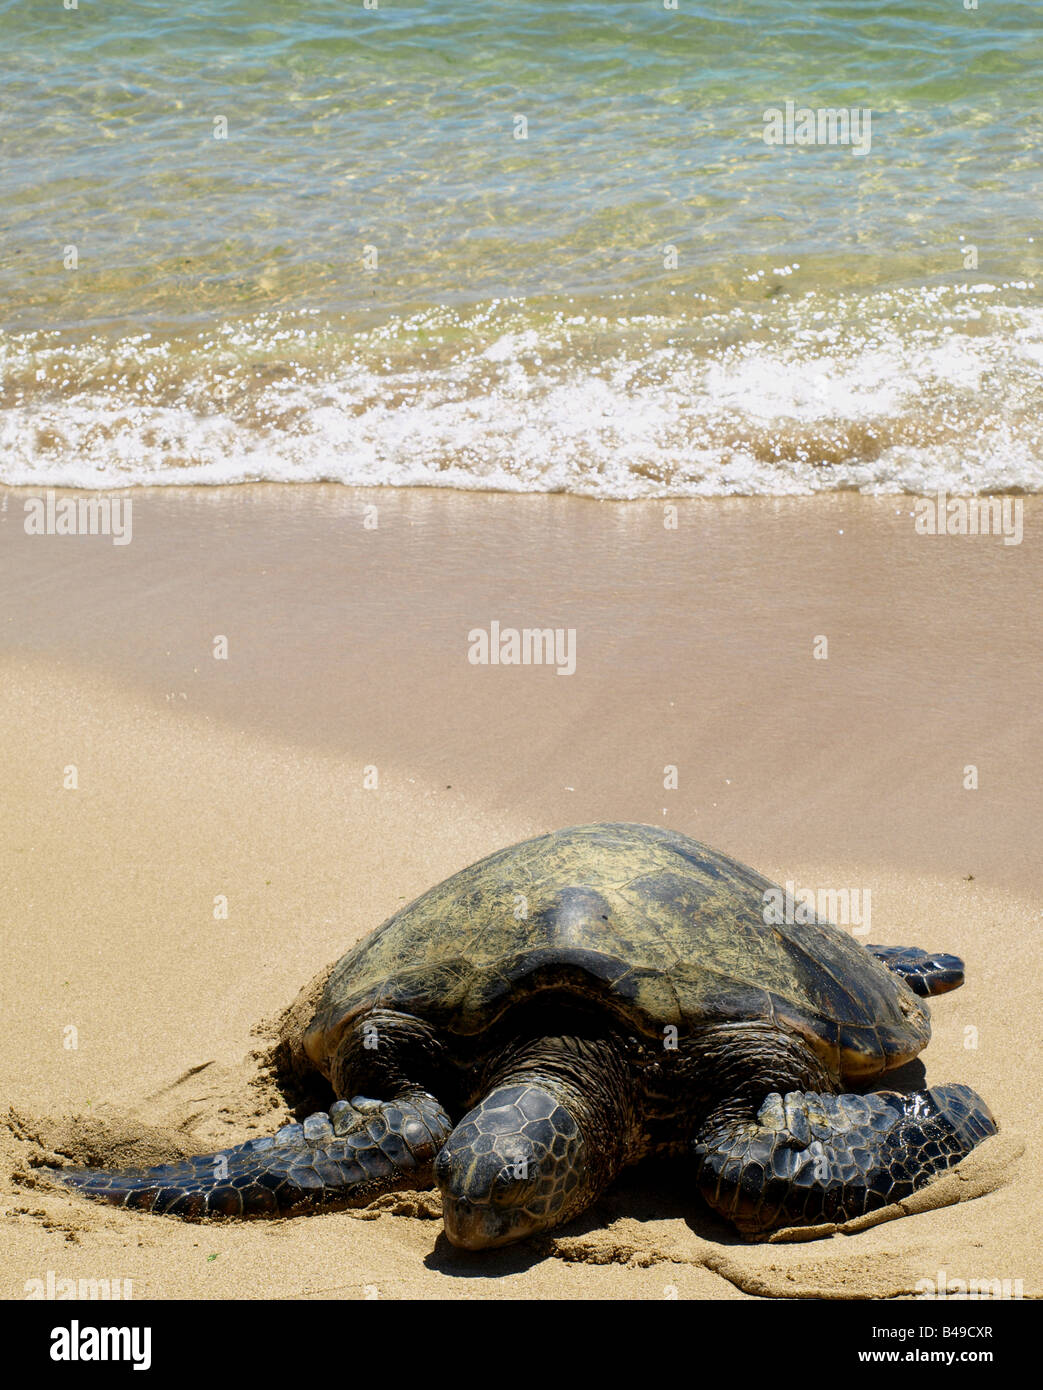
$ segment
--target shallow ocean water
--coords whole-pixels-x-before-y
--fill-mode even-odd
[[[769,0],[723,4],[612,0],[559,7],[532,0],[288,4],[188,3],[173,9],[150,0],[62,9],[1,0],[4,200],[0,230],[0,480],[86,486],[273,478],[567,491],[599,496],[872,490],[1036,490],[1043,486],[1043,322],[1038,125],[1043,79],[1043,34],[1034,5],[993,0],[971,12],[948,0],[890,3]],[[871,113],[868,146],[765,144],[765,111],[794,107]]]

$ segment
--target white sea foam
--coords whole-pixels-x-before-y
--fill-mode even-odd
[[[1043,490],[1043,308],[1002,302],[1004,287],[969,286],[883,295],[874,304],[816,297],[685,317],[604,318],[558,310],[534,321],[523,304],[493,304],[463,314],[441,309],[362,332],[334,332],[309,320],[255,319],[186,344],[148,337],[66,345],[57,337],[13,340],[4,346],[5,405],[0,415],[0,479],[12,485],[112,488],[126,485],[328,480],[354,484],[568,492],[606,498],[731,494],[795,494],[837,489],[889,492]]]

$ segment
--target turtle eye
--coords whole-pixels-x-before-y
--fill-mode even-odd
[[[497,1172],[492,1185],[493,1195],[500,1199],[516,1196],[528,1188],[533,1175],[531,1162],[521,1160],[514,1162],[508,1162]]]

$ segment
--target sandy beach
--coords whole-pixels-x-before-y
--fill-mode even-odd
[[[10,1109],[3,1132],[3,1296],[18,1299],[32,1278],[131,1279],[135,1297],[438,1298],[913,1297],[927,1279],[1012,1280],[1039,1296],[1040,1118],[1034,1060],[1042,1043],[1038,995],[1041,704],[1039,700],[1042,503],[1025,497],[1022,545],[993,536],[918,536],[909,498],[837,494],[812,498],[610,503],[568,497],[263,484],[229,489],[133,489],[133,538],[25,534],[26,489],[1,492],[0,879],[5,886],[0,1078]],[[452,1250],[441,1233],[437,1195],[396,1195],[367,1210],[288,1221],[194,1225],[87,1204],[39,1179],[34,1168],[59,1157],[113,1166],[212,1150],[271,1130],[291,1117],[264,1064],[271,1022],[312,978],[404,902],[473,859],[529,834],[596,819],[665,824],[737,856],[778,881],[857,892],[872,911],[868,940],[954,951],[967,961],[967,985],[932,1004],[933,1042],[897,1085],[965,1081],[993,1106],[1001,1131],[895,1220],[806,1242],[743,1244],[687,1190],[682,1164],[633,1169],[588,1216],[546,1239],[482,1256]],[[468,634],[490,626],[571,630],[575,666],[473,664]]]

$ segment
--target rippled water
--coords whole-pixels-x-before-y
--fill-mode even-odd
[[[570,490],[604,496],[865,489],[1043,488],[1043,327],[1040,129],[1043,40],[1038,5],[986,0],[969,12],[954,0],[800,0],[663,5],[660,0],[554,5],[545,0],[428,0],[424,5],[272,2],[27,4],[0,0],[4,202],[0,212],[0,477],[10,482],[89,485],[279,478]],[[766,145],[763,113],[785,104],[872,111],[871,147]]]

